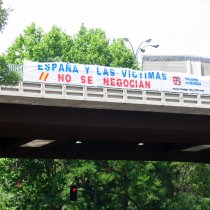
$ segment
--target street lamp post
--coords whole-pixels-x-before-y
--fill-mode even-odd
[[[135,53],[133,46],[128,38],[123,38],[124,41],[129,43],[130,46],[132,50],[134,63],[138,65],[139,65],[138,61],[138,57],[137,57],[139,53],[140,52],[144,53],[146,51],[145,48],[150,47],[157,48],[160,46],[158,45],[152,45],[148,44],[144,46],[141,46],[145,43],[149,43],[153,40],[152,39],[148,39],[140,43]],[[141,65],[140,69],[141,68],[142,70],[142,58],[140,63]]]

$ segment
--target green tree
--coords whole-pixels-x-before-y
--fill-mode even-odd
[[[158,162],[149,162],[127,161],[77,161],[69,174],[71,180],[75,179],[75,182],[79,184],[79,189],[81,189],[80,197],[75,206],[79,209],[91,210],[102,209],[102,210],[109,209],[119,210],[123,209],[125,210],[154,209],[154,210],[161,206],[161,203],[164,198],[166,189],[164,185],[159,178],[157,174]]]
[[[42,61],[61,61],[66,62],[70,60],[69,57],[69,53],[72,47],[73,43],[73,42],[72,38],[59,28],[55,26],[53,26],[51,30],[47,33],[43,35],[42,39],[39,45],[39,51],[40,53],[38,57],[37,55],[37,60]]]
[[[8,48],[6,58],[7,63],[12,64],[23,64],[24,60],[24,59],[33,61],[37,61],[40,57],[40,51],[41,51],[40,47],[40,43],[43,36],[43,31],[40,27],[36,27],[35,23],[33,23],[25,29],[23,33],[18,36],[10,47]]]
[[[125,45],[123,40],[121,39],[116,39],[118,40],[113,40],[113,41],[110,46],[110,49],[112,60],[110,64],[110,66],[117,67],[125,67],[125,68],[129,67],[133,67],[133,57],[132,53]]]
[[[0,168],[1,174],[4,174],[1,181],[3,187],[13,195],[7,202],[7,207],[15,207],[21,209],[48,209],[57,210],[62,208],[65,198],[62,194],[64,189],[62,189],[66,186],[65,179],[65,174],[68,172],[64,166],[62,161],[54,160],[41,160],[33,159],[35,160],[21,159],[3,159],[0,163]]]
[[[83,23],[79,31],[75,36],[73,39],[73,44],[72,48],[70,52],[70,58],[72,62],[86,64],[97,64],[106,66],[110,66],[111,60],[111,54],[109,48],[109,41],[106,36],[105,32],[100,29],[87,29]]]
[[[123,40],[114,40],[111,44],[105,33],[105,32],[100,29],[87,29],[82,23],[80,30],[73,38],[57,27],[53,26],[49,32],[45,33],[43,31],[41,28],[36,26],[35,23],[33,23],[25,29],[23,33],[19,35],[13,43],[8,49],[6,58],[8,63],[22,64],[24,61],[24,59],[34,61],[63,61],[75,63],[88,64],[95,64],[107,66],[120,67],[124,67],[131,68],[133,65],[132,53],[130,51],[124,44]]]
[[[0,0],[0,32],[3,32],[3,30],[7,24],[8,18],[9,13],[12,11],[10,8],[7,8],[7,9],[3,7],[3,0]]]
[[[0,56],[0,85],[17,85],[22,79],[22,73],[21,71],[11,70],[9,68],[6,62],[6,60],[4,56]]]
[[[22,77],[21,78],[21,73],[16,71],[10,70],[6,62],[5,56],[3,55],[1,55],[0,58],[0,85],[15,85],[20,81]],[[4,1],[0,0],[0,32],[3,32],[4,27],[7,25],[8,16],[11,11],[13,10],[9,9],[5,9],[3,6],[3,2]]]

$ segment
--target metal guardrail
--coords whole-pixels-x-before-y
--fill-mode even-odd
[[[55,104],[57,106],[72,106],[94,108],[104,108],[130,110],[141,110],[141,108],[148,110],[156,110],[156,111],[161,110],[169,112],[173,112],[175,111],[170,111],[170,107],[176,107],[176,112],[179,112],[179,109],[184,108],[192,108],[196,111],[196,108],[205,110],[210,108],[210,95],[204,95],[180,93],[163,92],[153,91],[138,90],[128,89],[121,89],[101,87],[76,86],[61,84],[37,83],[27,82],[23,82],[16,86],[0,86],[0,103],[4,103],[8,102],[11,103],[38,104],[42,105],[42,104],[45,99],[44,105],[54,106],[53,101],[57,101]],[[92,102],[88,106],[86,102]],[[186,111],[189,113],[193,109]],[[205,113],[208,114],[209,110]]]
[[[19,64],[20,65],[16,64],[9,64],[8,66],[10,71],[14,71],[23,72],[23,65]]]

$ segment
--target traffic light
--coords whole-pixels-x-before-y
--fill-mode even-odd
[[[70,201],[76,201],[77,199],[77,195],[78,187],[75,185],[71,185],[70,188]]]

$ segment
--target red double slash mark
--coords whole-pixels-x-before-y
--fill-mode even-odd
[[[46,81],[49,75],[50,74],[46,72],[42,72],[39,78],[39,80],[44,81]]]

